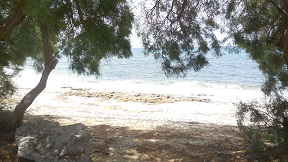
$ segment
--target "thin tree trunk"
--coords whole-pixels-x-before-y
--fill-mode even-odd
[[[33,102],[40,93],[45,89],[49,75],[53,69],[54,69],[58,62],[56,59],[55,59],[51,65],[50,67],[44,69],[42,76],[38,85],[27,94],[24,96],[20,103],[18,103],[13,112],[13,116],[11,125],[13,129],[15,129],[21,125],[24,117],[24,114],[27,109]]]
[[[49,41],[49,30],[47,24],[42,24],[41,23],[40,28],[42,35],[43,48],[44,68],[41,78],[37,86],[24,96],[20,103],[16,106],[13,112],[13,117],[11,122],[11,126],[14,130],[22,124],[25,112],[27,109],[33,102],[40,93],[45,89],[47,82],[49,76],[51,72],[56,66],[58,62],[57,58],[58,52],[52,56],[51,52],[52,50],[51,45]]]

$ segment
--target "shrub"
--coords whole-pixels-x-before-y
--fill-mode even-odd
[[[12,118],[12,111],[7,108],[7,105],[3,104],[1,104],[0,107],[0,127],[1,129],[5,129],[9,128],[9,125]]]
[[[256,102],[245,103],[241,102],[237,105],[237,121],[239,128],[243,131],[245,136],[245,140],[250,147],[249,147],[251,151],[260,151],[264,150],[268,147],[280,146],[278,145],[282,144],[287,146],[288,142],[288,101],[283,97],[278,96],[276,97],[271,97],[270,99],[266,100],[262,103]]]
[[[5,103],[5,100],[13,95],[16,90],[16,89],[12,81],[12,77],[16,75],[17,73],[17,71],[11,74],[8,74],[0,65],[0,129],[2,130],[8,128],[9,128],[10,121],[12,118],[12,112],[10,108],[9,110],[9,105]]]

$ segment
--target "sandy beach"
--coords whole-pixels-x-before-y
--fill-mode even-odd
[[[164,125],[168,122],[194,122],[206,124],[229,125],[235,126],[236,124],[235,111],[236,113],[235,107],[233,103],[221,102],[215,101],[212,97],[200,95],[191,96],[189,97],[185,96],[161,94],[138,93],[132,92],[101,92],[90,89],[66,87],[61,87],[61,89],[57,91],[45,91],[39,95],[27,111],[27,114],[36,115],[47,115],[68,117],[78,122],[83,122],[87,125],[92,126],[96,124],[107,124],[115,126],[123,126],[132,127],[136,129],[152,129],[160,125]],[[20,89],[19,93],[14,98],[15,102],[19,101],[30,89]]]

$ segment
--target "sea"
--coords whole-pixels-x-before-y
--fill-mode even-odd
[[[237,102],[241,100],[253,100],[262,96],[261,87],[265,79],[256,62],[252,60],[246,52],[240,49],[238,53],[232,53],[226,48],[222,49],[223,56],[217,57],[210,51],[206,56],[209,61],[209,65],[197,72],[193,71],[189,71],[185,77],[176,77],[178,76],[167,77],[164,73],[161,66],[161,60],[155,60],[153,55],[144,56],[142,48],[132,48],[133,56],[127,59],[119,59],[116,57],[109,58],[101,61],[100,70],[101,75],[96,77],[92,75],[78,75],[69,69],[69,58],[62,56],[58,64],[50,75],[45,91],[60,91],[64,88],[85,89],[102,92],[129,92],[142,93],[165,94],[180,96],[189,96],[208,97],[221,102]],[[36,86],[41,76],[41,74],[35,72],[32,59],[28,59],[22,71],[15,81],[20,89],[28,89]]]

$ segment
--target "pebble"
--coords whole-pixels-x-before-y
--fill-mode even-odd
[[[48,148],[53,144],[48,144],[47,143],[46,148]]]
[[[36,150],[40,150],[42,148],[42,144],[39,144],[36,148]]]
[[[66,149],[62,149],[60,155],[59,154],[60,157],[64,156],[65,150]]]
[[[59,150],[54,150],[55,155],[56,154],[59,154]]]
[[[39,133],[39,135],[43,135],[44,133],[45,132],[41,130]]]
[[[35,153],[31,155],[36,159],[39,159],[40,158],[40,154],[39,153]]]
[[[58,162],[59,157],[57,155],[54,159],[54,162]]]
[[[46,157],[44,155],[40,155],[40,158],[43,159]]]
[[[50,141],[50,137],[48,136],[46,139],[46,143],[48,143],[49,145]]]

